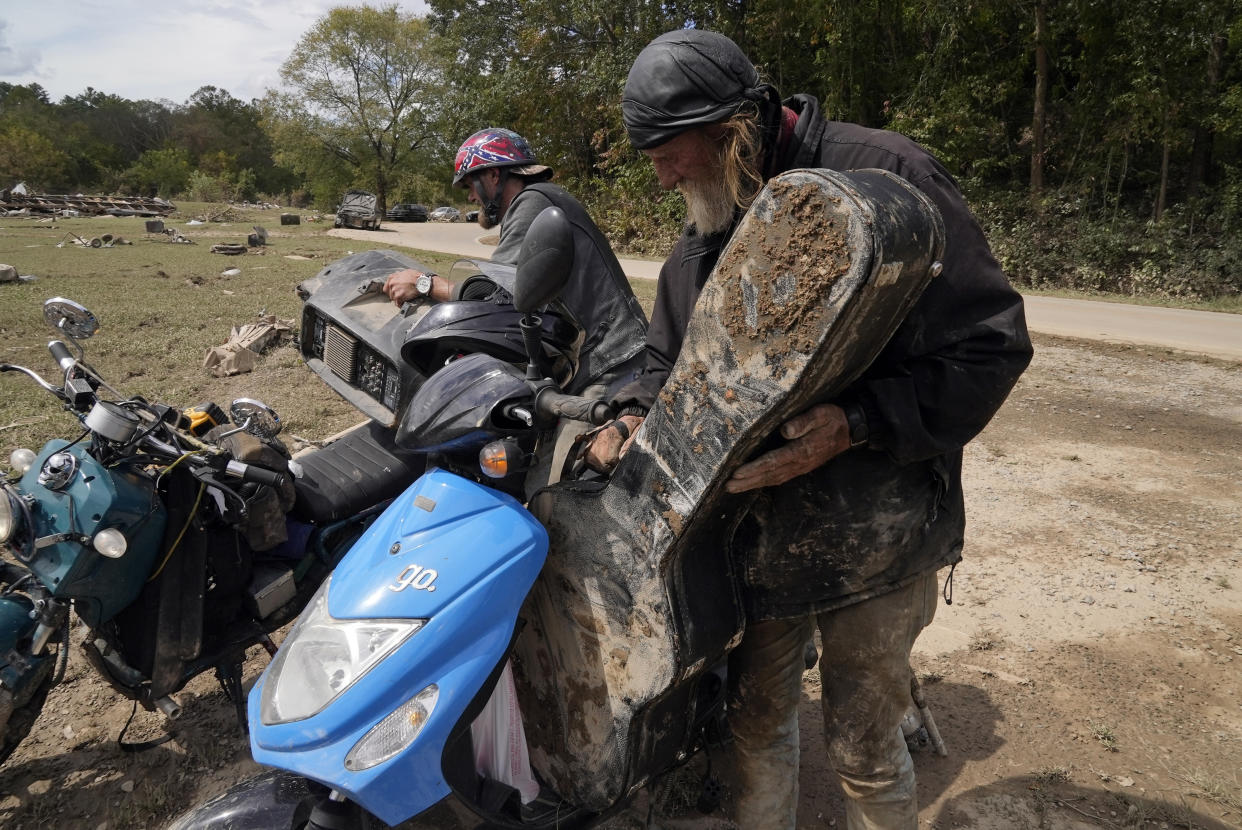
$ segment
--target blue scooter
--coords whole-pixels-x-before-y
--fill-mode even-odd
[[[561,418],[599,425],[612,419],[612,410],[602,401],[563,394],[549,375],[542,321],[533,313],[560,294],[572,261],[572,236],[562,214],[552,207],[531,227],[513,295],[529,360],[525,370],[484,352],[460,356],[428,378],[412,399],[397,430],[398,444],[429,453],[429,471],[397,497],[359,539],[307,606],[249,697],[251,748],[257,762],[290,772],[255,778],[179,819],[173,827],[365,827],[375,819],[393,825],[428,809],[456,790],[476,790],[480,784],[469,748],[469,726],[486,703],[514,644],[521,608],[544,565],[549,543],[547,531],[522,503],[497,485],[527,473],[537,460],[530,440],[553,429]],[[538,801],[523,806],[512,789],[493,781],[490,801],[500,819],[508,809],[517,821],[540,808],[556,818],[556,805]],[[563,828],[586,818],[578,811],[558,816]]]
[[[561,290],[573,255],[569,229],[553,207],[545,211],[529,229],[512,291],[529,359],[525,372],[490,354],[473,354],[454,360],[427,379],[405,412],[397,442],[432,454],[431,470],[400,495],[351,550],[296,624],[248,698],[254,760],[274,768],[180,817],[171,828],[360,828],[401,823],[452,794],[491,827],[536,830],[592,826],[627,804],[637,791],[724,737],[722,664],[743,635],[746,614],[731,542],[749,497],[725,495],[724,483],[737,464],[761,450],[778,425],[816,400],[831,399],[870,363],[938,268],[944,226],[930,201],[906,182],[879,170],[847,174],[793,170],[770,183],[751,208],[703,290],[676,365],[628,451],[608,481],[564,481],[536,492],[526,507],[499,489],[507,474],[532,468],[540,452],[530,441],[566,419],[602,425],[612,414],[604,403],[562,394],[547,376],[537,311]],[[512,666],[538,788],[535,798],[479,770],[470,731],[508,664]],[[850,257],[835,269],[794,269],[786,260],[790,230],[839,241]]]

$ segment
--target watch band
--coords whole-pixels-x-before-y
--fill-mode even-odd
[[[848,428],[849,439],[851,448],[866,446],[869,440],[869,427],[865,412],[857,402],[851,402],[840,405],[845,415]]]

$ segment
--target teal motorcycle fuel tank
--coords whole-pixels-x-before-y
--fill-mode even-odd
[[[19,490],[32,497],[31,514],[34,526],[35,549],[27,565],[55,597],[75,600],[78,614],[93,627],[105,621],[135,601],[163,548],[166,511],[155,489],[153,478],[128,462],[107,468],[87,453],[86,447],[57,439],[46,444],[29,470],[22,477]],[[120,558],[108,558],[97,552],[90,542],[99,531],[110,528],[120,531],[127,540],[127,550]]]

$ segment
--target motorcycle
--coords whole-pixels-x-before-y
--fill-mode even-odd
[[[16,476],[0,484],[0,541],[12,556],[0,564],[0,763],[7,759],[32,728],[50,689],[62,679],[67,663],[71,609],[88,630],[81,647],[94,669],[119,693],[174,720],[181,712],[175,694],[192,678],[212,668],[242,715],[241,667],[248,647],[258,644],[276,653],[269,634],[295,617],[345,550],[384,506],[378,503],[338,520],[314,522],[284,516],[297,498],[293,475],[302,470],[277,439],[281,424],[275,411],[252,398],[233,401],[229,416],[212,402],[184,409],[117,392],[86,361],[82,342],[95,334],[99,322],[89,310],[70,300],[54,297],[43,305],[45,319],[60,336],[47,346],[63,375],[51,382],[24,365],[0,364],[0,372],[24,374],[61,402],[83,428],[75,439],[51,439],[38,453],[18,448],[9,459]]]
[[[245,729],[241,668],[247,648],[257,644],[276,654],[269,634],[294,619],[347,549],[395,497],[424,471],[423,458],[395,447],[392,428],[423,377],[398,355],[407,329],[429,311],[409,304],[397,310],[377,288],[394,269],[422,266],[396,252],[371,250],[333,263],[297,288],[304,301],[302,355],[310,369],[370,418],[362,426],[293,460],[278,438],[281,418],[258,400],[238,399],[227,414],[211,402],[183,410],[117,392],[86,361],[82,343],[97,333],[98,319],[86,307],[59,297],[44,303],[44,318],[60,337],[47,346],[62,375],[50,382],[28,367],[0,363],[0,372],[23,374],[56,398],[84,427],[77,439],[49,441],[38,453],[20,448],[9,459],[16,476],[0,484],[0,549],[12,554],[0,563],[0,764],[30,732],[50,690],[66,673],[71,608],[89,630],[82,647],[91,665],[115,691],[173,720],[182,713],[175,695],[192,678],[213,668]],[[334,324],[325,332],[325,315],[334,315]]]
[[[171,828],[350,828],[400,824],[452,795],[493,828],[589,828],[626,806],[639,790],[724,739],[722,667],[744,631],[745,611],[728,543],[749,496],[727,496],[722,487],[731,470],[763,447],[783,420],[845,387],[871,362],[937,270],[944,228],[934,205],[908,183],[882,171],[801,171],[777,176],[755,201],[702,292],[675,367],[627,454],[608,479],[568,478],[536,491],[525,504],[495,484],[533,467],[563,418],[605,424],[612,414],[601,402],[561,394],[544,369],[538,312],[560,290],[573,250],[553,208],[532,223],[517,268],[513,297],[527,345],[525,371],[490,354],[472,354],[449,361],[417,391],[398,428],[398,443],[431,455],[428,472],[401,494],[355,544],[313,599],[250,694],[250,741],[254,760],[273,768],[178,818]],[[520,716],[521,737],[490,758],[477,730],[480,714],[495,705]],[[840,244],[827,267],[793,269],[788,259],[806,235]],[[523,780],[521,758],[528,756],[534,782]]]

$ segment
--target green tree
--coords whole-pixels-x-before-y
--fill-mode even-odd
[[[374,190],[383,210],[395,172],[406,169],[428,137],[429,112],[434,105],[437,85],[428,25],[425,19],[400,13],[394,4],[377,9],[370,6],[332,9],[304,35],[280,69],[284,90],[270,91],[264,102],[268,126],[281,145],[280,157],[302,173],[323,183],[330,159],[347,166],[347,180]]]
[[[183,149],[170,147],[145,152],[134,165],[123,174],[123,182],[127,188],[141,195],[157,196],[170,198],[185,191],[193,171],[187,154]]]
[[[274,150],[271,139],[263,127],[263,112],[255,103],[245,103],[235,98],[226,91],[213,86],[203,86],[190,97],[184,107],[178,108],[174,114],[172,126],[172,141],[187,151],[198,170],[219,178],[222,184],[237,183],[245,170],[248,184],[242,190],[275,193],[288,188],[290,184],[290,171],[280,168],[274,160]]]
[[[0,182],[6,187],[24,181],[35,191],[58,189],[64,186],[70,165],[68,156],[53,145],[47,138],[32,130],[19,126],[12,126],[0,131]]]

